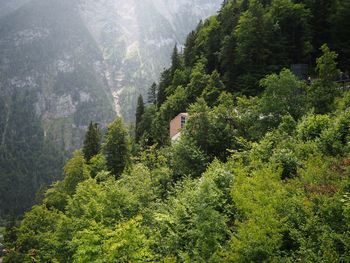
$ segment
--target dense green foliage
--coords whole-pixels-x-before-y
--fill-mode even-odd
[[[121,118],[118,118],[108,126],[108,130],[103,147],[103,152],[105,156],[106,160],[106,164],[110,172],[117,177],[121,175],[125,168],[129,164],[130,154],[130,141],[128,132]]]
[[[43,189],[49,185],[55,180],[60,179],[61,171],[64,161],[64,154],[53,142],[50,138],[45,138],[43,129],[39,120],[31,106],[34,100],[33,96],[28,92],[17,90],[14,93],[10,100],[4,100],[0,95],[0,113],[1,111],[0,123],[0,220],[8,216],[16,216],[21,214],[32,206],[36,197],[35,194],[38,190]]]
[[[140,139],[140,138],[144,131],[143,132],[142,127],[140,124],[142,117],[142,116],[144,113],[144,103],[142,95],[140,95],[138,99],[137,108],[136,107],[135,130],[135,139],[138,143]],[[151,88],[155,87],[153,86],[153,84]]]
[[[85,160],[89,162],[91,158],[98,154],[101,146],[101,132],[99,128],[97,123],[90,122],[84,141],[83,148],[83,152]]]
[[[105,79],[95,65],[102,60],[101,52],[75,8],[76,1],[64,0],[37,0],[33,1],[5,1],[11,5],[16,5],[20,2],[29,2],[6,17],[0,16],[0,180],[0,219],[11,215],[20,216],[34,204],[36,199],[35,193],[44,190],[53,182],[62,178],[62,169],[66,157],[70,155],[74,149],[81,146],[85,131],[91,120],[104,125],[112,121],[115,115],[114,108],[105,83]],[[6,8],[7,4],[1,1],[1,9]]]
[[[8,228],[7,246],[11,249],[4,262],[287,262],[350,262],[350,93],[346,84],[338,84],[339,66],[346,68],[345,50],[337,54],[331,47],[340,48],[330,32],[316,33],[313,28],[326,22],[334,25],[334,15],[345,11],[343,2],[331,1],[332,10],[323,23],[311,1],[274,0],[270,1],[246,1],[226,1],[218,15],[201,24],[189,35],[183,54],[174,49],[172,66],[162,73],[157,90],[157,99],[144,108],[142,99],[137,124],[139,135],[131,150],[129,134],[121,119],[117,119],[109,126],[102,148],[88,163],[79,151],[67,163],[64,170],[65,180],[55,183],[46,193],[42,201],[28,212],[17,227]],[[313,79],[308,81],[300,79],[284,66],[311,59],[315,60]],[[170,143],[169,134],[169,121],[179,113],[187,111],[189,118],[178,140]],[[330,44],[320,44],[320,50],[311,47],[321,39]],[[327,5],[320,5],[321,12]]]

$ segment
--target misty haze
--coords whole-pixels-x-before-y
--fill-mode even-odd
[[[0,263],[29,263],[36,262],[67,263],[158,262],[162,263],[291,262],[350,262],[350,0],[0,0]]]

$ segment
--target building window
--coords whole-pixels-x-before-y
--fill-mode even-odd
[[[182,116],[181,117],[181,128],[183,128],[185,126],[186,122],[186,117]]]

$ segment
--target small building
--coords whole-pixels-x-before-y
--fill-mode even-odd
[[[176,141],[180,136],[181,134],[181,130],[185,125],[188,119],[188,113],[181,113],[175,117],[170,123],[170,137],[172,141]]]

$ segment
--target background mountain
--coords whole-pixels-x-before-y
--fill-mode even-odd
[[[61,158],[56,157],[58,152],[69,152],[79,145],[87,124],[90,120],[99,121],[102,125],[113,119],[114,115],[113,103],[109,95],[109,91],[103,69],[103,59],[99,49],[81,20],[76,14],[76,6],[70,1],[32,1],[11,14],[2,17],[0,21],[0,65],[1,87],[0,106],[2,114],[0,122],[1,146],[1,203],[1,207],[16,211],[21,210],[31,202],[35,190],[42,185],[49,183],[60,174],[55,167],[61,168]]]
[[[169,55],[175,44],[183,42],[185,35],[196,26],[200,19],[214,13],[219,7],[221,1],[131,1],[109,0],[104,1],[64,0],[0,0],[0,107],[1,111],[0,124],[0,214],[20,213],[32,203],[36,190],[43,186],[47,185],[61,176],[60,169],[66,154],[81,146],[83,136],[90,121],[98,122],[102,128],[113,119],[117,113],[122,114],[127,121],[133,120],[136,98],[140,93],[145,94],[152,81],[156,81],[160,71],[169,64]]]
[[[91,123],[86,134],[82,150],[75,152],[64,168],[64,178],[47,190],[44,197],[24,215],[20,223],[10,222],[4,236],[6,251],[4,262],[235,262],[350,262],[350,86],[349,71],[350,43],[350,0],[226,0],[218,14],[209,18],[188,35],[183,52],[172,52],[170,66],[162,72],[158,85],[152,85],[152,103],[144,104],[141,96],[138,102],[134,134],[119,117],[110,123],[101,143],[101,134],[97,124]],[[183,123],[183,118],[175,118],[173,128],[183,126],[175,144],[170,142],[169,122],[181,112],[187,112],[190,117]],[[141,47],[131,46],[141,55]],[[132,19],[125,26],[132,26]]]
[[[107,69],[107,76],[117,112],[121,114],[127,121],[134,121],[136,99],[140,93],[144,95],[152,82],[157,80],[161,71],[170,64],[170,55],[175,44],[183,43],[188,33],[195,28],[199,21],[216,12],[220,8],[221,0],[197,0],[193,1],[185,0],[147,0],[141,1],[109,0],[97,1],[79,0],[79,12],[87,27],[101,50]]]

